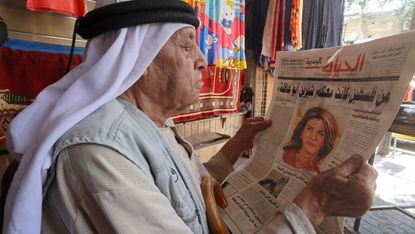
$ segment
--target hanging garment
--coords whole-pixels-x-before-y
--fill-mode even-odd
[[[248,25],[248,31],[251,32],[247,34],[247,45],[249,49],[252,49],[254,58],[258,63],[261,56],[262,49],[262,45],[264,29],[267,13],[269,2],[268,0],[255,0],[252,4],[252,16],[250,21]]]
[[[286,0],[285,11],[285,15],[284,34],[284,49],[285,51],[289,51],[293,50],[292,46],[291,37],[292,33],[291,26],[291,20],[293,4],[293,0]]]
[[[85,0],[58,0],[60,1],[54,0],[27,0],[26,7],[30,10],[38,12],[52,12],[61,13],[73,16],[74,17],[79,17],[85,15],[86,11]]]
[[[327,48],[342,45],[342,36],[344,16],[344,0],[333,0],[329,1],[321,0],[310,0],[310,7],[306,8],[304,5],[304,17],[307,15],[307,19],[304,18],[304,23],[308,24],[307,34],[306,35],[303,30],[305,43],[304,49],[323,48]]]
[[[275,21],[275,17],[277,17],[277,21],[278,23],[279,4],[280,0],[270,0],[268,6],[268,8],[266,18],[263,35],[262,44],[262,55],[268,57],[273,57],[272,53],[276,52],[272,50],[273,46],[273,39],[276,29],[277,31],[277,27],[274,23]]]
[[[0,142],[0,146],[5,144],[7,128],[12,119],[24,108],[32,102],[39,92],[47,86],[61,78],[64,74],[68,61],[69,46],[52,45],[43,43],[25,41],[14,39],[8,39],[0,49]],[[82,61],[82,48],[76,48],[72,63],[72,68]]]
[[[200,27],[197,30],[197,39],[199,47],[207,59],[209,64],[214,64],[221,68],[235,69],[239,70],[247,68],[245,53],[245,0],[228,0],[224,1],[220,0],[202,1],[187,0],[188,3],[192,4],[201,23]]]
[[[274,20],[274,28],[275,28],[273,36],[272,47],[272,52],[271,57],[269,57],[267,62],[268,66],[265,66],[272,69],[275,68],[276,58],[277,51],[283,51],[285,50],[284,45],[285,23],[286,0],[277,0],[277,1]]]
[[[312,0],[305,0],[307,1],[303,1],[302,21],[301,27],[302,35],[302,40],[303,38],[302,45],[303,49],[305,49],[305,45],[309,29],[310,14],[311,12]]]
[[[280,1],[279,8],[278,22],[276,16],[275,21],[275,25],[277,26],[278,30],[276,30],[276,34],[274,34],[273,51],[284,51],[284,43],[285,23],[285,18],[286,0],[278,0]],[[270,67],[274,67],[274,65],[276,58],[276,53],[273,53],[273,55],[271,59]]]
[[[297,50],[301,48],[302,32],[301,34],[302,16],[302,0],[293,0],[293,4],[291,14],[291,26],[290,24],[291,32],[291,39],[292,45],[294,50]]]

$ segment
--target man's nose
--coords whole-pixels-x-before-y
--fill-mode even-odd
[[[201,50],[198,47],[196,54],[197,52],[195,63],[195,69],[198,70],[202,70],[206,68],[207,68],[208,64],[208,63]]]

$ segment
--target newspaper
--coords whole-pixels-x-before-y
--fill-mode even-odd
[[[267,115],[273,122],[271,127],[258,134],[252,156],[248,163],[229,177],[222,186],[229,204],[223,212],[224,221],[233,233],[256,233],[276,217],[278,209],[294,199],[312,177],[321,172],[340,164],[353,154],[358,153],[368,160],[391,124],[398,110],[405,92],[414,74],[415,68],[415,32],[408,32],[355,45],[325,49],[293,52],[279,52],[277,58],[277,76],[273,87],[273,96]],[[341,233],[343,228],[342,220],[334,218],[324,220],[318,231],[322,233]],[[321,119],[313,118],[316,114],[322,115]],[[309,159],[313,154],[314,160]]]

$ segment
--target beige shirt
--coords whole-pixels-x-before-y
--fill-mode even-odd
[[[135,164],[117,152],[109,148],[94,144],[80,144],[62,150],[58,158],[56,176],[43,201],[42,233],[178,233],[191,233],[191,231],[177,215],[171,206],[169,201]],[[301,210],[292,203],[282,213],[263,230],[267,233],[314,233],[314,229]],[[192,180],[200,185],[201,176],[207,173],[198,159],[190,159],[185,148],[176,141],[171,130],[162,130],[163,136],[179,154],[187,169],[192,172]],[[222,182],[234,168],[220,152],[204,165],[212,176]]]

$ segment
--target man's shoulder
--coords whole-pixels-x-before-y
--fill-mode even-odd
[[[63,137],[78,135],[86,135],[90,136],[101,135],[105,134],[112,126],[118,122],[122,121],[123,117],[126,111],[124,106],[117,100],[113,100],[100,107],[96,110],[83,119],[66,132]]]
[[[55,153],[57,153],[64,148],[72,145],[89,143],[98,144],[119,148],[130,148],[138,142],[149,142],[160,141],[154,125],[145,114],[124,100],[116,99],[102,106],[82,120],[63,135],[55,145]]]
[[[87,143],[95,143],[99,144],[109,140],[111,136],[111,131],[115,130],[117,125],[120,126],[126,116],[126,108],[120,102],[115,99],[100,107],[79,122],[66,132],[58,141],[55,145],[55,150],[59,151],[63,148],[72,145]]]

